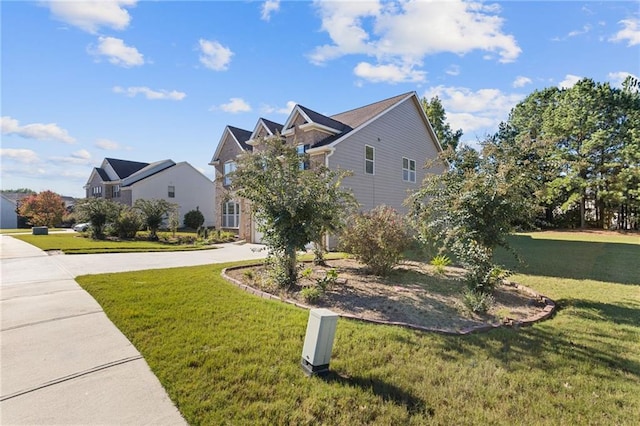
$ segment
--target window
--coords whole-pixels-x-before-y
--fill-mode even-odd
[[[112,197],[115,198],[119,198],[120,196],[120,186],[118,185],[116,185],[112,187]]]
[[[416,183],[416,165],[415,160],[410,159],[403,157],[402,160],[403,180],[407,182],[411,182]]]
[[[238,203],[234,201],[229,201],[223,204],[222,224],[222,228],[239,228],[240,209]]]
[[[228,187],[231,183],[231,178],[229,175],[235,171],[237,166],[235,162],[228,162],[224,164],[224,170],[223,185]]]
[[[175,198],[175,186],[168,186],[168,197],[171,198]]]
[[[94,197],[100,197],[102,193],[102,188],[101,186],[97,186],[92,188],[92,193]]]
[[[299,156],[304,157],[309,147],[309,145],[298,145],[297,148],[297,152]],[[305,161],[301,161],[299,164],[300,170],[308,170],[310,167],[310,163],[309,165],[308,157]]]
[[[374,168],[375,156],[374,147],[369,146],[365,144],[365,173],[373,175],[375,170]]]

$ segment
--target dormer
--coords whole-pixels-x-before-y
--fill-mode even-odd
[[[314,140],[319,140],[330,136],[334,136],[343,132],[347,126],[340,122],[309,109],[300,105],[296,105],[289,116],[283,127],[282,134],[287,137],[296,135],[296,127],[301,133],[318,132],[324,136],[317,135],[310,138]],[[303,139],[310,139],[306,135]]]
[[[282,132],[283,126],[284,125],[262,118],[261,117],[258,121],[250,138],[247,142],[248,145],[253,146],[259,138],[264,138],[277,135]]]

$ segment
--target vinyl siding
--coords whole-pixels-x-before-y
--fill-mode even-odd
[[[333,155],[329,156],[329,167],[333,169],[340,168],[353,171],[353,176],[345,178],[343,186],[351,189],[359,202],[363,211],[369,210],[379,205],[386,204],[404,214],[407,210],[403,203],[409,194],[418,189],[425,175],[424,165],[427,160],[438,157],[438,150],[425,125],[418,107],[410,97],[387,113],[336,145]],[[416,183],[403,182],[402,163],[403,157],[416,160]],[[365,144],[375,148],[375,170],[374,175],[365,174]]]

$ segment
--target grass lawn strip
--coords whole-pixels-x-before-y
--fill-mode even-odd
[[[519,273],[513,279],[559,302],[560,310],[552,320],[519,330],[498,329],[489,333],[464,336],[448,336],[340,319],[338,325],[331,364],[332,374],[326,379],[304,377],[299,365],[308,312],[293,306],[252,296],[225,281],[219,273],[230,264],[78,277],[78,282],[97,299],[109,317],[139,349],[189,424],[550,424],[636,424],[640,410],[640,286],[631,283],[633,271],[605,271],[609,281],[583,279],[569,263],[577,260],[565,249],[565,271],[558,264],[539,275]],[[526,250],[533,239],[520,239],[529,271],[540,272]],[[624,247],[636,254],[638,247],[631,244]],[[608,244],[599,256],[607,256]]]

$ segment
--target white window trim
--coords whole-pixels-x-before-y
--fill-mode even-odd
[[[365,145],[364,154],[364,173],[367,175],[375,175],[375,147],[369,145]],[[367,159],[367,148],[371,148],[373,152],[373,159],[371,160]],[[367,166],[368,162],[371,162],[372,166],[372,173],[368,173],[367,170]]]
[[[407,157],[402,157],[402,175],[403,181],[413,183],[417,182],[416,181],[416,161]],[[407,164],[408,168],[404,168],[404,161],[407,160]],[[413,163],[413,170],[411,170],[411,163]],[[405,172],[406,172],[408,179],[405,179]]]
[[[225,162],[223,166],[223,186],[229,186],[231,183],[231,179],[228,175],[234,171],[235,171],[237,167],[237,163],[235,161],[231,160],[226,162]],[[233,167],[228,173],[227,171],[227,167],[228,165]]]
[[[240,215],[240,204],[233,200],[231,200],[224,203],[222,207],[222,229],[239,229]],[[228,213],[227,205],[231,203],[235,204],[234,211],[233,215]],[[236,226],[224,226],[229,224],[229,218],[233,218]]]

